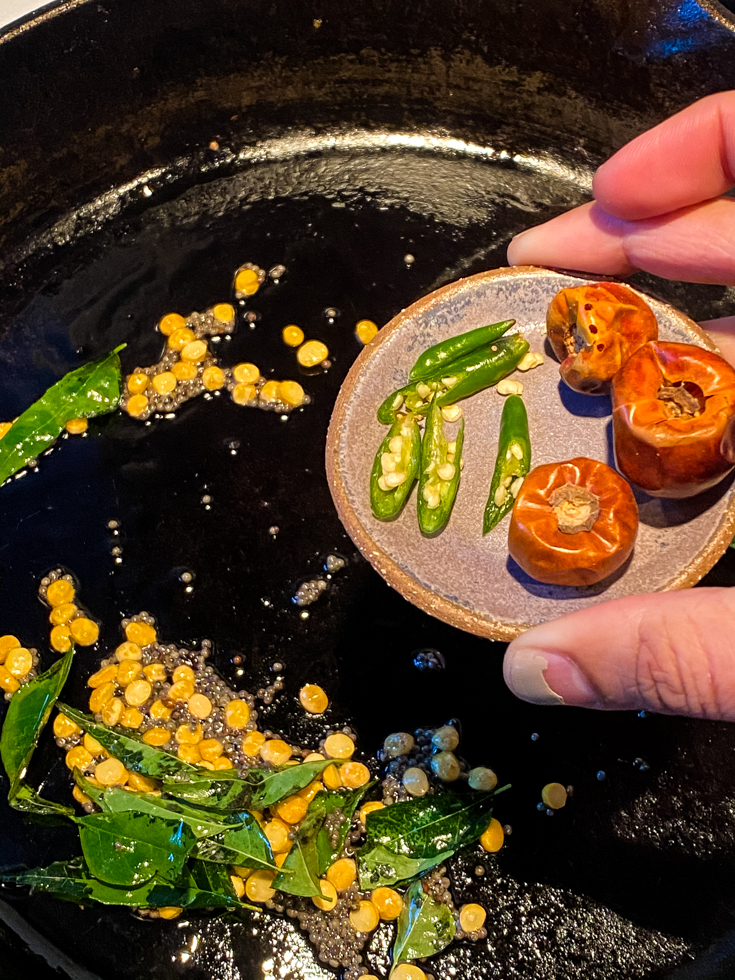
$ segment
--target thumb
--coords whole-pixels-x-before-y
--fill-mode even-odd
[[[705,588],[688,591],[629,597],[582,610],[527,631],[508,646],[504,662],[504,678],[510,689],[520,698],[538,705],[567,704],[607,710],[645,709],[660,713],[735,721],[735,663],[730,640],[735,634],[735,589]]]

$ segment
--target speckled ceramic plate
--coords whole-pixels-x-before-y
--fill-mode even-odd
[[[641,522],[633,557],[617,574],[592,587],[576,588],[546,585],[529,578],[507,554],[508,518],[483,538],[482,519],[495,460],[503,398],[492,388],[462,402],[466,421],[463,477],[453,514],[444,532],[435,539],[423,538],[417,526],[415,490],[397,521],[383,524],[372,516],[369,497],[369,476],[375,453],[386,430],[376,419],[376,408],[388,393],[406,383],[408,372],[419,353],[437,341],[481,325],[513,316],[534,350],[545,353],[544,364],[521,377],[529,418],[534,466],[579,456],[596,458],[612,464],[610,399],[578,395],[561,383],[557,364],[545,339],[545,313],[555,292],[586,280],[532,266],[492,270],[451,284],[419,300],[394,318],[356,360],[342,387],[331,420],[326,451],[326,465],[331,491],[343,524],[357,546],[388,583],[423,610],[455,626],[492,639],[510,639],[531,626],[601,601],[631,594],[691,587],[712,567],[732,539],[735,520],[732,478],[727,479],[713,490],[686,501],[659,500],[637,492]],[[688,317],[666,304],[646,297],[657,317],[661,339],[693,343],[715,350],[712,340]]]

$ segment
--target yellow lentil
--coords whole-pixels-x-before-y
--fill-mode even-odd
[[[54,719],[53,728],[54,735],[58,738],[66,738],[81,733],[81,728],[74,722],[66,716],[59,712]]]
[[[141,648],[137,643],[126,641],[121,644],[116,648],[115,653],[116,659],[120,662],[128,660],[138,661],[142,659],[142,652]]]
[[[377,334],[379,329],[376,323],[368,319],[362,319],[356,324],[355,333],[362,344],[368,344]]]
[[[235,404],[244,405],[254,400],[257,394],[257,390],[253,384],[245,383],[238,383],[233,388],[231,394],[232,399]]]
[[[156,632],[154,627],[146,623],[140,621],[136,621],[128,624],[125,630],[127,640],[141,647],[144,647],[152,643],[156,642],[157,637]]]
[[[481,905],[474,903],[470,903],[462,906],[459,915],[459,920],[462,930],[467,933],[472,933],[482,928],[486,919],[486,911]]]
[[[208,697],[202,694],[195,693],[189,700],[187,706],[191,715],[200,719],[205,719],[212,713],[212,702]]]
[[[234,768],[232,763],[227,756],[220,756],[214,760],[211,764],[215,770],[230,770]]]
[[[21,644],[17,637],[11,634],[6,634],[0,638],[0,664],[4,663],[8,653],[13,649],[20,647]]]
[[[298,795],[304,799],[307,803],[310,803],[319,791],[320,792],[323,788],[323,783],[318,778],[310,783],[307,787],[300,791]]]
[[[117,682],[119,686],[126,687],[135,680],[139,679],[143,673],[143,667],[141,661],[131,660],[127,660],[120,663],[117,669]]]
[[[167,700],[176,701],[188,701],[190,697],[194,694],[194,684],[188,681],[182,680],[171,685],[167,696]]]
[[[228,323],[235,319],[235,311],[232,305],[228,303],[221,303],[216,305],[212,308],[212,312],[215,318],[224,323]]]
[[[2,422],[0,425],[0,440],[5,436],[12,426],[14,424],[11,422]]]
[[[226,705],[224,714],[226,724],[233,729],[242,729],[247,725],[250,717],[250,708],[247,702],[240,699],[233,699]]]
[[[134,729],[139,728],[143,721],[143,716],[137,707],[129,707],[123,711],[120,720],[120,725],[127,728]]]
[[[149,376],[142,372],[136,372],[127,377],[127,388],[131,395],[141,394],[148,387],[149,381]]]
[[[295,824],[300,822],[305,817],[309,804],[305,798],[297,794],[290,797],[278,804],[275,810],[278,817],[287,824]]]
[[[19,681],[8,672],[4,666],[0,666],[0,688],[1,688],[8,693],[15,693],[20,687]]]
[[[29,650],[23,647],[19,647],[12,650],[7,656],[5,663],[5,669],[11,675],[16,678],[22,678],[26,676],[33,667],[33,661],[32,656]]]
[[[349,918],[353,927],[357,932],[366,933],[372,932],[379,925],[380,917],[377,907],[370,901],[366,900],[360,900],[358,908],[351,912]]]
[[[177,381],[186,381],[196,379],[198,372],[197,366],[195,364],[184,361],[178,361],[170,368]]]
[[[298,382],[288,380],[280,383],[278,387],[278,400],[292,407],[299,407],[304,404],[306,397],[304,389]]]
[[[95,769],[95,778],[104,786],[123,785],[127,782],[128,772],[120,761],[114,758],[109,758],[97,765]]]
[[[372,801],[364,804],[359,811],[359,817],[362,824],[364,824],[369,813],[374,812],[383,808],[384,808],[384,804],[379,801]]]
[[[53,627],[50,632],[50,644],[53,649],[59,652],[64,653],[68,651],[72,644],[70,628],[68,624],[64,624]]]
[[[342,733],[334,733],[326,738],[324,744],[324,751],[328,757],[338,759],[350,759],[355,749],[354,741],[348,736]]]
[[[234,286],[236,292],[245,295],[253,295],[258,291],[260,284],[258,274],[252,269],[246,268],[240,270],[236,275]]]
[[[352,789],[356,789],[367,784],[370,780],[370,773],[368,769],[364,764],[355,761],[351,761],[340,767],[340,776],[343,787]]]
[[[83,616],[72,620],[69,626],[71,635],[76,644],[80,646],[89,646],[95,644],[99,637],[99,628],[97,624],[89,618]]]
[[[336,765],[332,764],[325,769],[322,773],[322,779],[326,787],[331,790],[335,790],[341,788],[342,785],[341,778],[338,767]]]
[[[253,731],[247,734],[242,740],[241,746],[243,751],[246,755],[253,756],[259,755],[260,747],[265,743],[265,737],[261,732]]]
[[[300,327],[294,324],[291,324],[284,327],[282,333],[282,338],[285,344],[291,347],[296,347],[300,346],[304,339],[304,332]]]
[[[233,370],[233,377],[237,383],[255,383],[260,377],[260,372],[258,368],[255,364],[248,362],[245,362],[236,364]]]
[[[178,744],[177,755],[184,761],[195,766],[201,762],[201,755],[199,751],[198,745],[188,744]]]
[[[175,328],[169,336],[167,344],[170,349],[180,351],[189,343],[195,340],[196,336],[192,330],[184,326]]]
[[[172,675],[172,678],[175,683],[184,681],[189,683],[194,684],[196,680],[196,675],[193,669],[188,665],[183,664],[176,667]]]
[[[210,391],[218,390],[224,387],[226,378],[222,369],[215,365],[209,365],[202,373],[201,379],[205,388]]]
[[[70,434],[75,435],[84,433],[87,429],[89,424],[87,418],[75,418],[68,420],[65,424],[65,429]]]
[[[480,844],[487,852],[495,852],[500,850],[503,844],[504,838],[504,831],[502,826],[497,819],[493,818],[485,831],[480,838]]]
[[[275,895],[275,891],[271,886],[275,873],[262,870],[255,872],[249,876],[246,882],[245,889],[247,898],[251,901],[260,903],[268,901]]]
[[[187,724],[183,724],[178,726],[174,734],[177,743],[195,745],[202,741],[203,735],[201,725],[197,724],[194,726]]]
[[[326,878],[335,887],[337,891],[343,891],[350,887],[356,879],[357,875],[357,870],[355,861],[349,858],[342,858],[334,862],[326,871]]]
[[[320,714],[324,712],[328,705],[328,698],[325,692],[319,685],[311,684],[305,684],[299,692],[299,699],[301,704],[305,711],[312,714]]]
[[[137,417],[143,414],[148,409],[149,401],[145,395],[141,394],[135,394],[128,399],[126,407],[128,414],[133,417]]]
[[[167,678],[166,670],[163,664],[158,662],[154,662],[147,665],[143,668],[143,675],[152,683],[165,681]]]
[[[314,340],[309,340],[298,348],[297,355],[298,364],[309,369],[317,366],[322,363],[328,357],[329,353],[328,349],[325,344],[320,341]]]
[[[260,390],[259,396],[262,401],[275,402],[279,400],[280,394],[280,384],[272,379],[271,381],[266,382]]]
[[[383,921],[391,921],[397,918],[401,911],[403,903],[402,897],[396,890],[386,887],[380,887],[371,892],[371,899]]]
[[[208,351],[207,345],[203,340],[197,339],[186,344],[181,351],[180,356],[183,361],[193,363],[201,362],[206,356]]]
[[[263,831],[270,844],[273,853],[279,853],[288,852],[291,848],[293,841],[289,838],[290,826],[286,822],[279,818],[275,818],[263,825]]]
[[[92,757],[88,750],[82,746],[76,746],[68,751],[65,756],[65,764],[71,771],[75,768],[83,769],[91,763]]]
[[[159,907],[157,910],[159,917],[168,920],[172,920],[180,916],[184,909],[180,907]]]
[[[91,802],[91,799],[79,789],[79,787],[75,785],[72,789],[72,795],[75,800],[82,805],[84,805]]]
[[[414,964],[403,962],[398,965],[391,973],[391,980],[427,980],[426,973],[419,967]]]
[[[133,707],[137,707],[145,703],[151,697],[152,689],[150,682],[144,679],[139,679],[131,682],[125,689],[124,697],[127,704]]]
[[[215,738],[210,738],[199,741],[199,750],[202,758],[207,761],[212,762],[216,761],[223,754],[224,747],[222,742]]]
[[[55,606],[70,602],[74,599],[75,591],[73,584],[68,579],[60,578],[50,583],[46,592],[46,600],[50,606]]]
[[[84,733],[83,743],[84,747],[90,752],[92,756],[106,755],[104,748],[99,741],[88,733]]]
[[[175,389],[177,382],[176,376],[170,371],[166,371],[152,377],[151,385],[158,394],[164,394],[169,393]]]
[[[158,784],[149,778],[136,772],[130,771],[128,774],[127,786],[132,789],[138,792],[152,793],[158,791]]]
[[[285,764],[290,758],[292,754],[291,747],[284,740],[278,739],[269,739],[262,744],[259,751],[260,757],[267,763],[279,766]]]
[[[321,753],[317,752],[313,752],[304,757],[304,762],[325,761],[325,756]]]
[[[312,897],[313,904],[318,908],[324,911],[329,911],[334,908],[337,903],[338,899],[336,888],[331,882],[326,879],[320,879],[319,883],[322,897]]]
[[[245,894],[245,884],[243,880],[240,876],[231,873],[230,877],[235,893],[238,899],[242,899]]]
[[[170,313],[161,318],[158,324],[159,331],[165,336],[169,336],[177,329],[185,327],[186,321],[184,317],[176,313]]]
[[[124,705],[121,698],[113,697],[102,707],[101,714],[102,720],[105,725],[112,727],[119,723],[124,710]]]
[[[146,744],[154,746],[162,746],[171,741],[171,733],[167,729],[159,727],[152,727],[145,732],[142,739]]]
[[[52,625],[59,625],[68,624],[74,617],[78,611],[78,607],[73,603],[63,603],[51,609],[49,616],[49,620]]]
[[[150,717],[155,720],[166,720],[171,717],[172,709],[168,707],[158,698],[150,707]]]
[[[105,682],[94,689],[90,697],[89,702],[90,711],[95,714],[100,713],[106,704],[115,695],[116,685],[112,682]]]
[[[565,787],[561,783],[555,782],[547,784],[543,787],[541,795],[542,800],[547,807],[555,810],[564,807],[567,801],[567,792]]]

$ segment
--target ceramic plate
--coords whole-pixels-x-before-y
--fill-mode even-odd
[[[544,585],[527,576],[507,554],[508,517],[483,538],[482,519],[495,462],[503,398],[492,388],[461,402],[466,420],[463,476],[452,516],[443,533],[434,539],[423,538],[417,526],[415,488],[398,520],[386,524],[372,517],[369,496],[369,478],[374,456],[387,429],[376,420],[376,409],[389,392],[402,386],[418,354],[438,341],[481,325],[513,317],[532,349],[545,354],[544,363],[533,371],[514,375],[523,381],[531,437],[533,466],[584,455],[612,464],[610,399],[577,394],[561,383],[558,364],[545,340],[545,313],[552,298],[559,290],[588,280],[531,266],[495,270],[455,282],[426,296],[396,316],[360,354],[342,386],[330,424],[326,452],[327,477],[340,518],[355,544],[387,582],[425,611],[457,627],[493,639],[510,639],[529,627],[598,602],[631,594],[683,588],[694,585],[715,563],[732,539],[735,520],[732,477],[707,493],[685,501],[658,500],[636,491],[641,521],[634,554],[617,574],[594,586],[578,588]],[[688,317],[664,303],[645,296],[657,316],[660,338],[716,349],[710,338]]]

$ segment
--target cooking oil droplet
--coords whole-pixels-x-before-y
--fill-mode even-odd
[[[415,261],[415,258],[413,254],[408,253],[404,255],[404,262],[408,268],[413,265]]]
[[[303,610],[300,614],[300,619],[304,620],[308,619],[310,614],[307,610]]]

